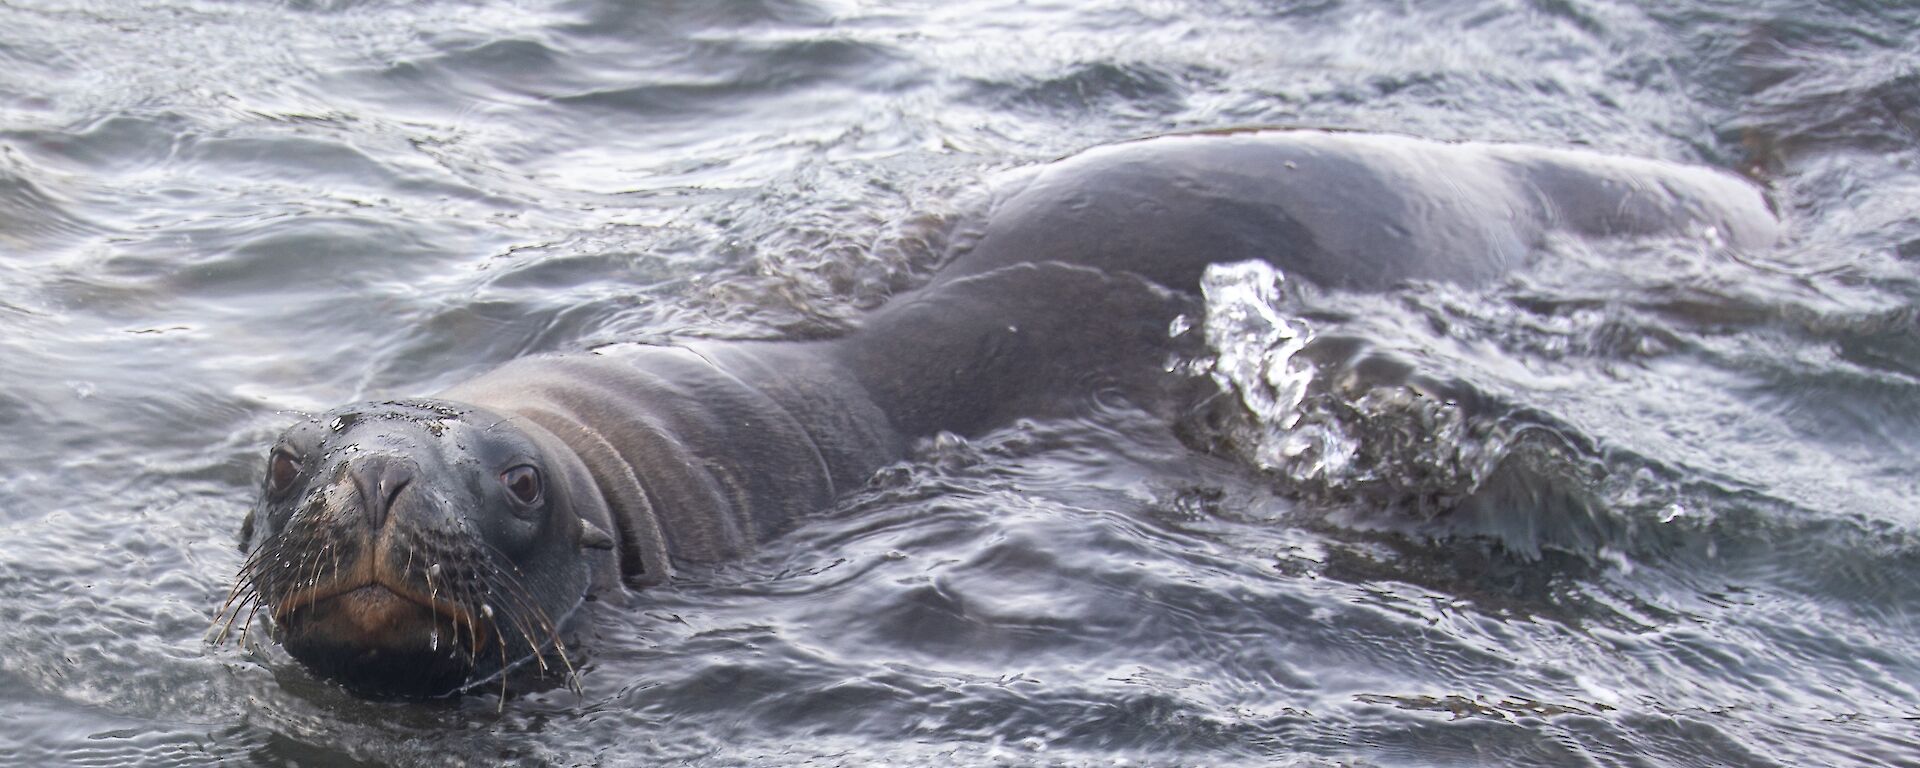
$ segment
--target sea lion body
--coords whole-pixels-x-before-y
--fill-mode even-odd
[[[1758,188],[1726,173],[1659,161],[1508,144],[1443,143],[1397,136],[1301,131],[1169,136],[1096,148],[1059,162],[1029,170],[1002,184],[969,251],[940,272],[943,281],[1018,263],[1049,260],[1135,273],[1166,287],[1190,291],[1209,264],[1265,259],[1291,276],[1326,289],[1380,290],[1411,280],[1483,285],[1524,264],[1550,232],[1597,237],[1695,234],[1746,249],[1769,246],[1777,237],[1778,224]]]
[[[580,460],[606,504],[582,506],[576,513],[599,528],[619,533],[620,576],[631,586],[657,585],[670,577],[672,561],[711,562],[734,558],[787,526],[794,517],[829,507],[840,494],[862,486],[876,469],[903,458],[910,439],[942,430],[972,435],[1016,418],[1066,415],[1086,401],[1058,396],[1060,392],[1107,393],[1159,404],[1187,384],[1162,370],[1169,321],[1194,307],[1190,299],[1129,275],[1116,276],[1063,264],[1020,264],[910,297],[879,313],[869,327],[839,340],[808,342],[690,342],[676,346],[621,345],[590,353],[540,356],[518,360],[432,396],[518,417],[561,442]]]
[[[690,342],[676,346],[631,346],[521,359],[424,400],[349,406],[292,428],[270,455],[268,482],[244,534],[253,557],[241,575],[238,604],[262,604],[296,658],[360,691],[436,694],[461,689],[558,644],[553,625],[591,591],[662,583],[678,561],[711,561],[735,556],[865,482],[875,469],[900,459],[910,441],[939,431],[976,434],[1021,417],[1068,416],[1098,398],[1118,397],[1167,414],[1189,401],[1197,380],[1165,373],[1173,319],[1200,311],[1193,290],[1209,264],[1259,259],[1324,290],[1379,290],[1414,280],[1483,285],[1525,264],[1548,234],[1696,236],[1742,248],[1764,247],[1776,237],[1777,223],[1756,188],[1723,173],[1651,161],[1502,145],[1456,145],[1393,137],[1301,131],[1170,136],[1102,148],[1007,177],[977,214],[956,224],[949,261],[926,287],[897,298],[838,339],[797,342]],[[438,550],[468,552],[461,572],[488,567],[510,575],[465,591],[436,592],[426,565],[360,556],[410,526],[474,543]],[[428,625],[466,621],[466,641],[422,647],[425,626],[388,638],[349,620],[371,616]],[[324,567],[320,555],[274,557],[342,541],[361,541],[345,566]],[[429,658],[451,670],[396,683],[392,658]],[[326,425],[363,412],[389,415],[331,430]],[[494,441],[521,447],[480,458]],[[303,576],[328,589],[293,589]],[[474,616],[511,615],[482,628]],[[366,633],[366,648],[349,648],[354,632]]]

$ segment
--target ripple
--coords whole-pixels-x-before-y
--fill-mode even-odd
[[[1077,113],[1102,114],[1117,110],[1129,110],[1144,114],[1175,114],[1185,107],[1185,96],[1188,91],[1181,78],[1146,65],[1100,62],[1080,66],[1057,76],[1005,83],[976,82],[974,98],[1002,108],[1036,111],[1052,115]]]
[[[1470,764],[1872,765],[1914,755],[1916,519],[1912,474],[1916,198],[1914,14],[1896,4],[1749,4],[1262,2],[957,3],[926,7],[775,0],[705,3],[570,0],[555,4],[32,0],[0,12],[0,609],[0,751],[32,763],[1245,765]],[[928,276],[964,232],[979,179],[1107,141],[1252,123],[1282,123],[1594,147],[1742,169],[1767,184],[1794,237],[1782,251],[1734,261],[1691,242],[1547,243],[1512,280],[1478,289],[1412,284],[1379,294],[1282,294],[1261,308],[1296,333],[1291,347],[1241,328],[1250,375],[1305,374],[1241,424],[1303,450],[1249,461],[1216,411],[1176,425],[1116,406],[973,437],[929,439],[854,495],[739,562],[688,569],[674,586],[601,600],[583,634],[585,695],[535,681],[505,701],[364,702],[312,677],[271,644],[205,646],[201,637],[240,560],[233,541],[273,434],[298,413],[359,396],[424,392],[523,353],[682,334],[827,337]]]

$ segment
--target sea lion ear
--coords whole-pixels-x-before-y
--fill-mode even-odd
[[[255,522],[255,514],[253,510],[249,510],[244,517],[238,536],[237,546],[242,553],[246,552],[247,545],[252,538]]]
[[[580,546],[585,549],[613,550],[615,546],[615,542],[607,532],[587,521],[581,520]]]

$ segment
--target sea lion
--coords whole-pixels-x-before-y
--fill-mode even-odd
[[[1165,373],[1171,319],[1198,310],[1193,290],[1208,264],[1258,259],[1327,290],[1379,290],[1414,280],[1485,283],[1523,264],[1549,232],[1594,236],[1695,235],[1740,248],[1762,248],[1776,238],[1778,223],[1755,187],[1719,171],[1574,151],[1311,131],[1266,131],[1162,137],[1100,148],[1005,178],[981,211],[957,224],[947,264],[928,285],[893,300],[843,337],[821,341],[688,343],[526,357],[430,397],[348,405],[293,425],[271,446],[260,499],[241,528],[246,560],[224,614],[228,622],[261,609],[284,648],[312,671],[369,695],[434,696],[472,688],[521,663],[566,665],[558,630],[591,593],[662,583],[680,563],[730,558],[863,483],[876,469],[902,458],[909,440],[938,432],[979,433],[1017,418],[1067,415],[1096,397],[1116,397],[1171,414],[1200,380]]]

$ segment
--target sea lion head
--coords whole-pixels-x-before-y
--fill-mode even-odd
[[[416,697],[449,695],[474,686],[530,660],[570,677],[558,628],[584,600],[593,574],[582,549],[611,546],[604,534],[579,517],[573,505],[586,501],[560,447],[538,427],[470,405],[438,400],[404,400],[344,406],[288,428],[269,450],[261,496],[241,528],[242,549],[249,555],[237,578],[226,621],[261,610],[284,648],[306,667],[363,695]]]

